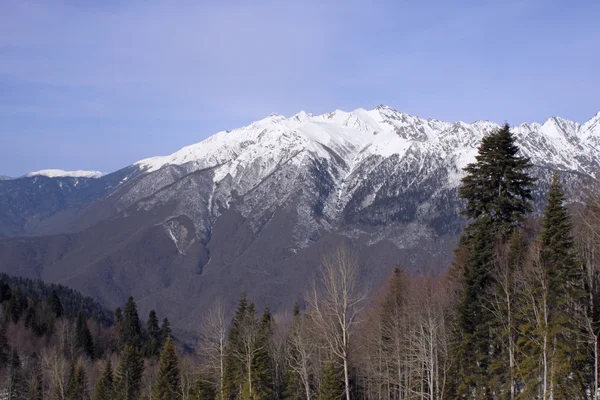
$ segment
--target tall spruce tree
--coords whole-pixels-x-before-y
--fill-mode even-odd
[[[148,317],[147,325],[147,329],[148,339],[145,347],[145,351],[146,357],[155,357],[159,356],[160,352],[161,344],[161,331],[158,320],[155,310],[151,310]]]
[[[180,388],[181,384],[179,372],[178,360],[175,347],[171,338],[168,338],[162,350],[159,362],[156,382],[153,388],[153,399],[160,400],[176,400],[181,399],[181,393]]]
[[[106,363],[102,373],[97,383],[96,388],[93,399],[96,400],[111,400],[115,398],[114,385],[114,380],[112,368],[112,364],[109,357]]]
[[[527,174],[531,164],[529,159],[518,155],[519,149],[507,123],[506,123],[503,127],[483,138],[476,157],[476,162],[465,166],[466,175],[459,190],[460,195],[466,202],[466,208],[460,213],[471,219],[471,223],[463,232],[457,253],[463,255],[461,265],[456,264],[452,267],[460,270],[461,280],[458,299],[456,320],[452,337],[452,355],[457,361],[451,374],[454,379],[447,387],[449,396],[464,399],[487,399],[493,396],[490,385],[492,381],[491,371],[493,358],[491,331],[494,321],[494,316],[487,306],[485,296],[489,294],[494,284],[491,269],[495,254],[495,245],[508,239],[515,228],[519,226],[531,208],[531,187],[535,180]]]
[[[95,358],[94,357],[94,345],[91,333],[87,325],[87,323],[81,311],[78,315],[76,322],[76,343],[77,347],[83,350],[84,354],[91,359]]]
[[[125,346],[129,345],[139,349],[141,345],[141,329],[137,307],[133,297],[129,297],[124,309],[120,329],[120,337],[121,345]]]
[[[117,371],[115,381],[115,400],[137,400],[140,394],[142,377],[144,368],[144,362],[140,351],[133,346],[129,345],[126,345],[121,355],[121,359]]]
[[[231,329],[229,330],[228,337],[227,355],[226,355],[224,376],[225,396],[228,399],[234,399],[240,394],[243,383],[244,370],[243,365],[236,355],[242,352],[242,344],[240,340],[241,328],[248,309],[248,302],[245,293],[242,293],[237,306],[236,312],[233,319]]]
[[[269,349],[272,339],[274,328],[274,322],[269,308],[266,307],[261,318],[258,330],[257,351],[252,366],[254,370],[253,374],[255,381],[255,395],[262,399],[269,398],[273,392],[275,383],[274,378],[275,373],[274,368],[274,364]]]
[[[168,339],[172,337],[172,332],[169,320],[165,317],[162,322],[161,328],[160,331],[160,340],[161,346],[165,344]]]
[[[502,128],[484,137],[479,147],[475,163],[468,164],[465,168],[466,176],[461,180],[462,184],[459,191],[461,197],[466,200],[466,208],[460,213],[474,220],[478,220],[484,217],[488,217],[487,228],[497,234],[508,235],[514,227],[518,225],[531,210],[531,187],[535,181],[527,172],[532,166],[528,157],[518,156],[519,148],[516,143],[516,139],[510,131],[509,125],[505,124]]]
[[[555,172],[547,197],[547,201],[542,220],[542,229],[539,236],[540,243],[539,260],[541,266],[539,287],[530,292],[535,296],[539,294],[540,303],[544,305],[544,323],[536,325],[525,318],[521,327],[523,333],[520,343],[523,350],[523,359],[520,366],[520,373],[527,384],[524,397],[538,391],[544,380],[540,376],[547,376],[545,387],[541,388],[552,398],[585,398],[586,363],[587,359],[582,327],[577,322],[586,313],[587,301],[583,263],[577,258],[572,233],[571,217],[565,205],[565,196],[559,180],[559,174]],[[539,368],[545,364],[548,370],[545,374]],[[535,313],[540,314],[535,310],[530,310],[530,318]]]

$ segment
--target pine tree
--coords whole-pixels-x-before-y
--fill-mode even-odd
[[[57,294],[56,290],[52,290],[49,296],[47,301],[49,305],[52,312],[56,318],[58,318],[62,317],[63,313],[63,307],[59,298]]]
[[[87,323],[81,311],[78,315],[76,322],[76,346],[83,350],[84,354],[91,359],[95,358],[94,357],[94,345],[91,333],[87,325]]]
[[[160,354],[161,342],[161,332],[155,310],[151,310],[148,317],[147,326],[148,342],[147,340],[145,351],[146,357],[156,357]]]
[[[175,347],[171,338],[168,338],[161,353],[156,382],[153,388],[153,399],[160,400],[176,400],[181,398],[180,385],[181,385],[179,371],[178,360]]]
[[[344,396],[344,390],[343,381],[341,377],[340,368],[331,360],[326,363],[323,371],[323,375],[316,399],[319,400],[341,400]]]
[[[110,400],[114,399],[115,395],[114,388],[114,380],[112,368],[112,363],[109,357],[106,363],[102,373],[96,385],[96,389],[94,395],[94,400]]]
[[[83,362],[79,361],[77,366],[72,373],[68,386],[66,400],[89,400],[89,395],[87,391],[87,383],[86,379],[85,368]]]
[[[141,345],[141,328],[136,304],[133,297],[129,297],[124,309],[120,330],[121,344],[125,346],[129,345],[139,349]]]
[[[117,371],[115,381],[115,399],[120,400],[137,400],[139,396],[141,387],[141,383],[144,367],[143,359],[139,351],[134,347],[130,345],[126,345],[121,356],[121,359]]]

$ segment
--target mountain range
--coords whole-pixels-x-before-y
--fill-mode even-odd
[[[0,182],[0,271],[69,285],[113,308],[122,303],[133,294],[144,313],[152,308],[169,317],[180,332],[194,332],[206,305],[219,296],[231,305],[243,290],[260,305],[268,304],[283,313],[299,298],[314,275],[322,255],[341,244],[353,245],[361,260],[363,281],[373,287],[399,263],[411,269],[442,271],[449,263],[461,228],[466,222],[457,214],[461,204],[457,191],[464,166],[473,161],[482,137],[500,127],[495,122],[452,123],[411,116],[383,105],[370,110],[336,111],[318,116],[301,112],[289,118],[275,114],[238,129],[221,132],[170,155],[145,159],[113,173],[47,170]],[[511,128],[524,155],[531,158],[538,182],[534,190],[536,212],[540,211],[552,170],[560,169],[571,202],[580,201],[600,169],[600,112],[583,124],[555,117],[541,123],[525,123]]]

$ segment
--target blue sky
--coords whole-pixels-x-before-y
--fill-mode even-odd
[[[389,1],[234,1],[59,1],[0,0],[0,175],[17,176],[29,171],[48,168],[101,170],[108,173],[145,157],[167,154],[221,130],[236,128],[275,112],[290,116],[301,110],[318,114],[336,109],[372,108],[381,103],[414,115],[451,121],[484,119],[515,124],[543,120],[556,114],[582,123],[600,110],[600,24],[600,2],[594,0],[566,1],[541,0]]]

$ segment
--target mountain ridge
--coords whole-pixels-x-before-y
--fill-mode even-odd
[[[149,158],[99,178],[34,177],[0,182],[0,234],[7,238],[0,241],[0,271],[67,284],[111,306],[123,303],[130,294],[136,297],[143,312],[153,308],[165,315],[180,329],[192,329],[203,309],[212,299],[222,296],[231,307],[240,291],[245,291],[261,305],[269,304],[276,311],[288,308],[301,294],[325,252],[342,244],[358,248],[366,282],[376,284],[396,265],[440,271],[447,266],[460,231],[466,221],[457,214],[462,204],[458,191],[463,166],[474,160],[481,138],[500,125],[486,121],[448,123],[432,119],[424,120],[383,106],[372,110],[339,111],[313,116],[302,112],[288,118],[275,114],[241,128],[221,132],[167,156]],[[534,167],[531,172],[539,180],[533,191],[535,213],[542,208],[552,169],[560,169],[570,201],[581,201],[598,170],[600,126],[596,117],[582,124],[556,118],[540,124],[522,124],[512,128],[523,154],[531,157]]]

